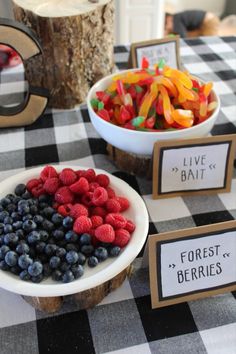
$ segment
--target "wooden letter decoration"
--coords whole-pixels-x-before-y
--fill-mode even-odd
[[[20,126],[32,124],[35,121],[42,115],[47,105],[48,99],[48,90],[30,87],[30,81],[28,93],[25,98],[24,102],[14,107],[0,107],[0,128],[15,126]],[[0,44],[3,44],[15,50],[20,56],[23,62],[32,57],[41,54],[42,52],[39,42],[35,37],[32,31],[25,26],[9,19],[0,19]]]

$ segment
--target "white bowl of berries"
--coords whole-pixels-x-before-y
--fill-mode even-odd
[[[128,267],[141,250],[147,237],[149,221],[145,205],[141,197],[124,181],[104,171],[96,169],[86,169],[78,166],[47,166],[30,169],[15,175],[0,183],[0,287],[21,295],[45,297],[69,295],[95,287],[111,279],[123,270]]]

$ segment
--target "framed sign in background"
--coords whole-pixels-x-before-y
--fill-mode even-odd
[[[162,59],[164,58],[165,64],[173,68],[180,69],[180,65],[179,42],[179,36],[174,36],[176,37],[172,37],[147,41],[139,42],[131,44],[130,53],[129,66],[133,68],[141,67],[142,59],[144,57],[148,59],[150,67],[152,67],[156,64]]]
[[[195,228],[182,230],[149,236],[149,267],[152,308],[167,306],[181,302],[193,300],[222,293],[236,290],[236,221],[232,221]]]
[[[229,192],[231,188],[231,184],[236,141],[236,135],[226,135],[222,136],[189,139],[178,141],[155,142],[153,156],[153,199],[170,197],[182,195],[205,194],[212,194],[222,192]]]

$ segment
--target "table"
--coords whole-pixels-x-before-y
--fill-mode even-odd
[[[226,293],[221,295],[159,309],[151,310],[148,270],[140,267],[142,258],[142,252],[134,262],[135,271],[132,277],[124,282],[123,286],[106,297],[99,305],[92,309],[79,311],[70,301],[66,302],[60,312],[50,315],[36,311],[19,296],[0,289],[0,354],[14,353],[18,354],[73,353],[91,354],[95,353],[138,354],[179,354],[189,353],[228,354],[236,354],[236,293]],[[64,111],[57,110],[47,111],[44,116],[30,126],[22,128],[0,130],[0,179],[2,180],[22,170],[35,166],[53,163],[77,165],[101,168],[125,180],[143,197],[150,215],[150,233],[157,233],[236,219],[236,168],[234,172],[231,193],[206,196],[182,197],[153,201],[151,197],[151,182],[120,171],[108,159],[106,153],[106,143],[97,135],[90,122],[86,106],[82,104],[80,108]],[[184,67],[204,80],[213,80],[215,90],[220,96],[222,108],[216,123],[212,131],[213,135],[236,133],[236,37],[204,37],[188,40],[181,40],[181,56]],[[125,46],[117,46],[115,50],[115,58],[118,68],[125,69],[127,64],[129,48]]]

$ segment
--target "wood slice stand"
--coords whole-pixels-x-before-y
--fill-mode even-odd
[[[119,149],[109,144],[107,144],[107,150],[109,158],[110,158],[119,169],[129,173],[135,175],[142,177],[146,177],[147,179],[151,179],[152,177],[152,158],[153,157],[144,155],[145,156],[132,154]]]
[[[132,270],[132,266],[130,265],[125,269],[113,278],[98,286],[88,290],[76,293],[77,294],[70,295],[73,301],[77,304],[79,309],[86,309],[91,308],[95,306],[102,301],[104,297],[114,290],[121,286],[124,281],[127,278],[125,277],[130,275]],[[68,296],[54,297],[37,297],[21,296],[24,300],[36,309],[48,313],[53,313],[59,311],[62,306],[64,301]]]
[[[39,40],[42,47],[42,56],[34,57],[25,62],[26,78],[32,86],[45,88],[49,90],[50,94],[49,106],[56,108],[72,108],[76,105],[85,101],[88,91],[93,84],[106,75],[111,74],[114,68],[114,57],[113,53],[114,39],[114,0],[83,1],[79,0],[62,0],[58,1],[54,0],[49,1],[43,0],[12,0],[13,6],[14,16],[17,21],[21,22],[33,30]],[[59,10],[61,5],[65,8],[65,13]],[[44,13],[42,7],[46,10],[49,6],[50,10]]]

